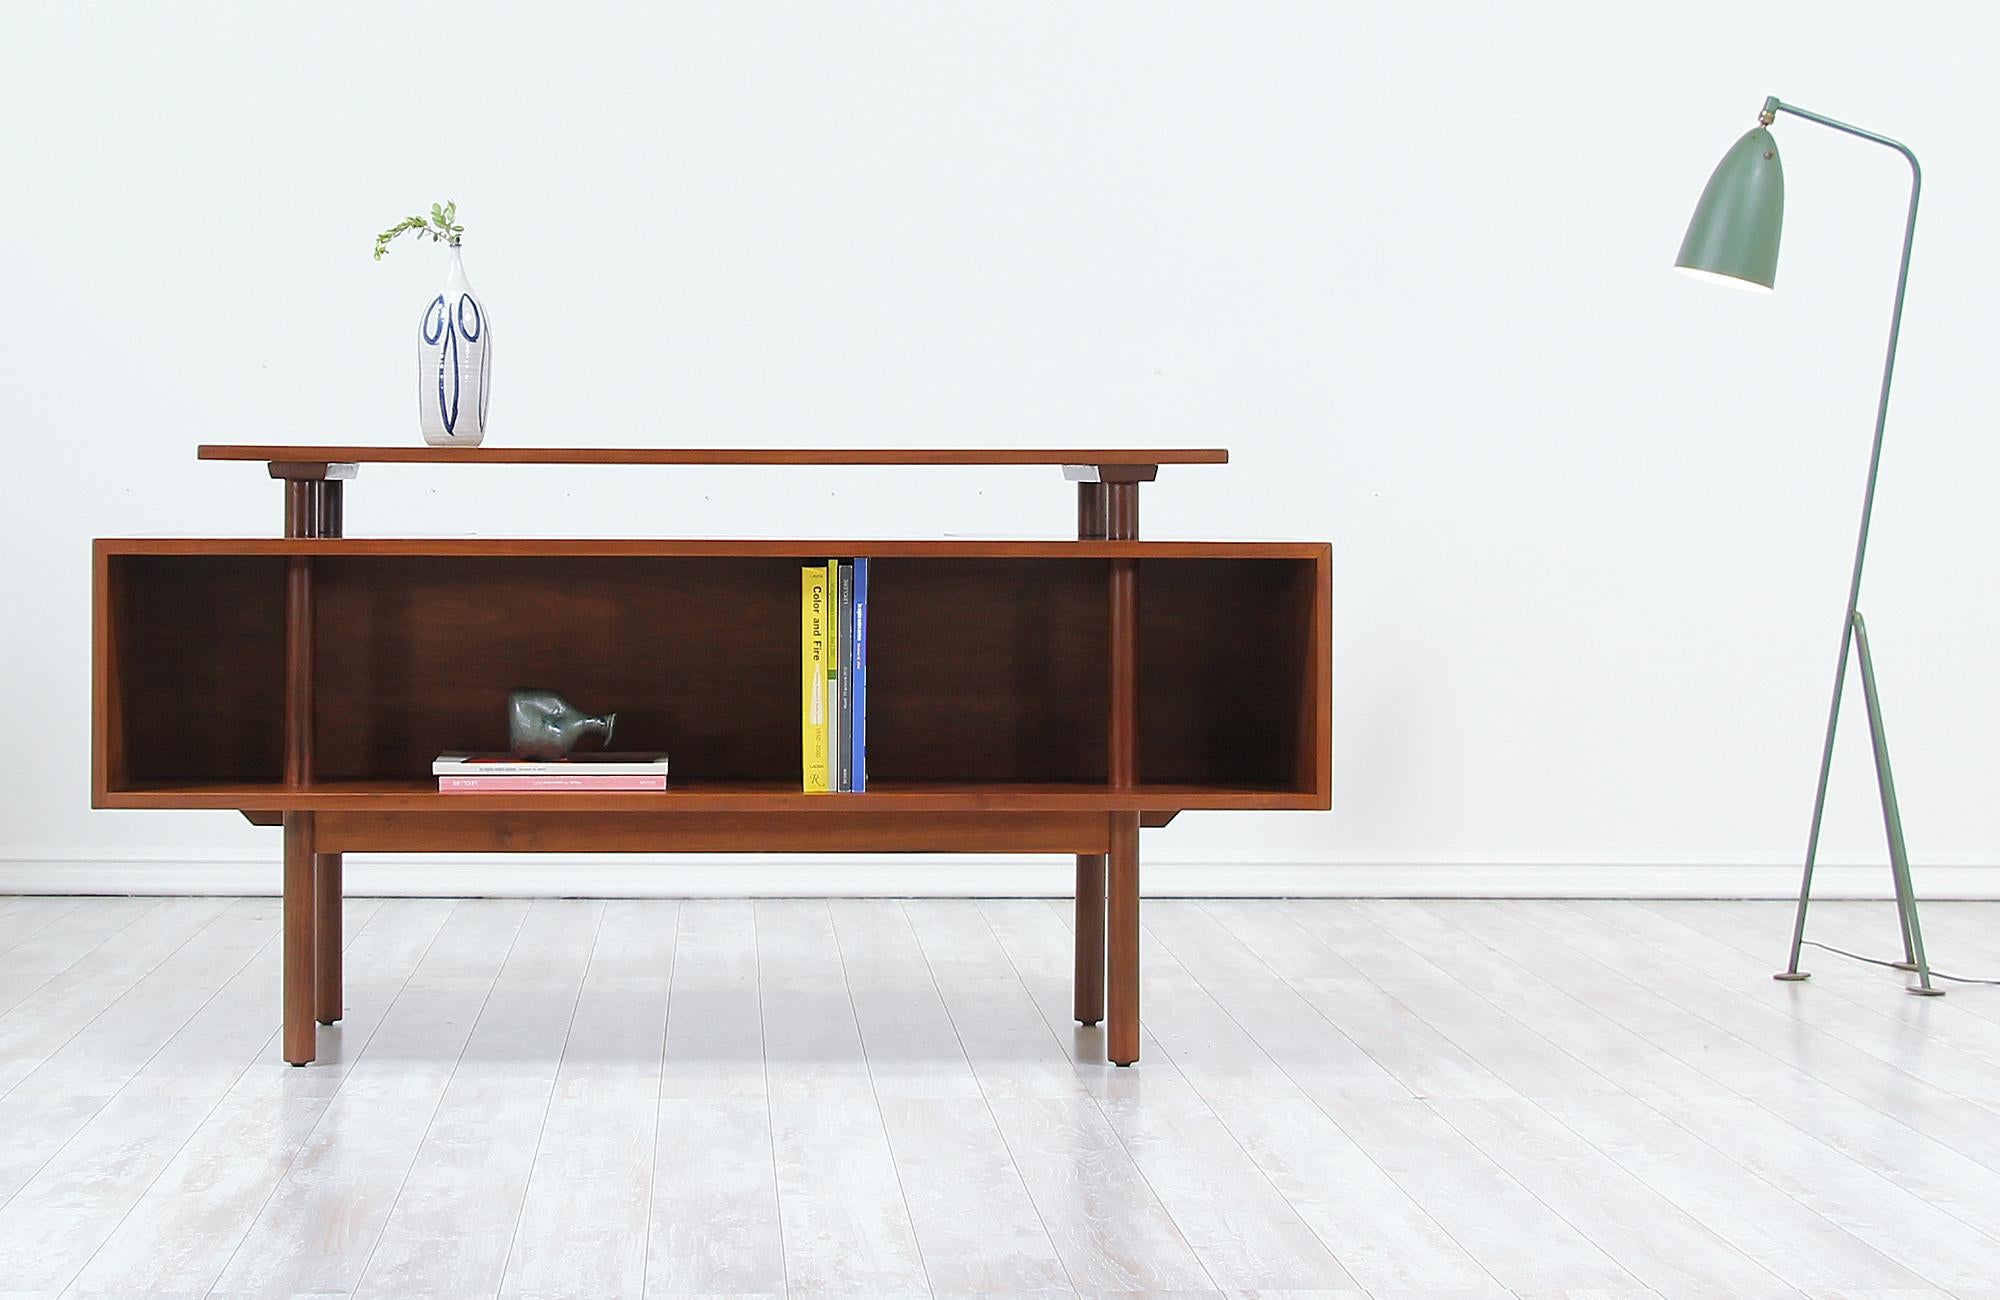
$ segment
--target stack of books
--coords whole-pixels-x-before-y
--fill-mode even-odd
[[[667,787],[668,761],[664,753],[604,753],[575,754],[560,761],[521,760],[506,754],[443,753],[432,763],[440,793],[487,793],[533,791],[664,791]]]
[[[866,789],[866,746],[868,559],[858,558],[807,566],[802,571],[802,706],[803,788],[806,793],[859,793]]]

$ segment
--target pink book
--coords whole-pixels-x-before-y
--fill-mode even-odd
[[[576,775],[439,777],[439,791],[447,793],[487,793],[533,791],[665,791],[667,778],[663,775],[624,775],[578,774]]]

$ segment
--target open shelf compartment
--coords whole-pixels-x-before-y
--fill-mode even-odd
[[[799,566],[831,555],[872,557],[868,757],[873,809],[1327,807],[1329,548],[1307,544],[738,542],[133,541],[97,543],[97,804],[115,807],[329,808],[389,797],[406,806],[494,808],[487,796],[437,796],[428,771],[440,750],[505,748],[504,697],[514,686],[549,686],[589,711],[617,710],[616,748],[669,752],[675,788],[666,795],[517,796],[526,807],[659,808],[662,800],[747,811],[821,808],[850,798],[799,795]],[[1107,790],[1108,575],[1116,558],[1136,559],[1140,594],[1138,791]],[[285,570],[295,555],[311,556],[315,590],[315,785],[283,785]]]

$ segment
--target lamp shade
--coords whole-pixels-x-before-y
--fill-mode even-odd
[[[1784,190],[1782,165],[1773,135],[1761,125],[1742,136],[1717,165],[1701,195],[1676,259],[1675,267],[1698,277],[1726,281],[1745,288],[1768,290],[1774,286],[1782,225]]]

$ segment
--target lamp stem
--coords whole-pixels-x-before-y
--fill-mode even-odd
[[[1812,878],[1821,835],[1842,693],[1856,634],[1859,593],[1883,447],[1886,420],[1906,292],[1921,186],[1921,169],[1914,152],[1898,141],[1772,98],[1766,101],[1765,114],[1785,112],[1896,150],[1908,161],[1912,176],[1905,232],[1863,502],[1846,607],[1841,624],[1841,640],[1786,976],[1797,978]],[[1914,901],[1906,912],[1907,923],[1914,924]],[[1892,857],[1902,853],[1901,843],[1891,843]],[[1891,829],[1892,837],[1900,840],[1899,820]]]

